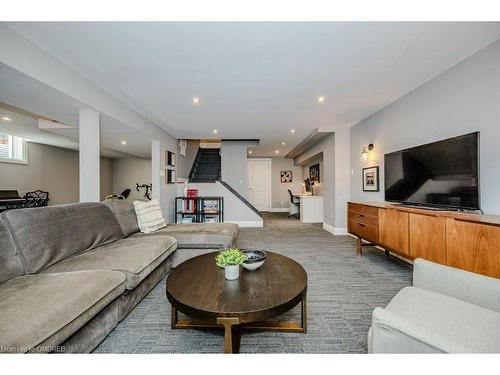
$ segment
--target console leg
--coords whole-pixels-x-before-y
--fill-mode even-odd
[[[362,254],[362,241],[360,237],[357,237],[356,250],[356,255],[361,256]]]

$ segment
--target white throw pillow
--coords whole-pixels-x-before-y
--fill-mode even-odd
[[[161,208],[157,200],[152,200],[147,202],[135,201],[133,202],[139,228],[141,232],[146,233],[150,233],[158,230],[167,226],[166,222],[162,214]]]

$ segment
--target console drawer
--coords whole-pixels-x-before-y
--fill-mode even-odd
[[[378,226],[378,216],[366,215],[368,214],[353,211],[349,211],[349,218],[347,219],[354,221],[358,223],[374,226]]]
[[[376,207],[359,204],[353,203],[348,203],[348,207],[349,213],[354,212],[361,214],[373,216],[378,216],[378,208]]]
[[[348,225],[349,232],[362,238],[370,241],[377,242],[379,238],[378,233],[378,227],[373,225],[364,224],[353,220],[349,220]]]

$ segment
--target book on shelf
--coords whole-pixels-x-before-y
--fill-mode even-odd
[[[195,222],[195,218],[191,216],[187,216],[189,217],[183,217],[181,221],[182,224],[189,224]]]
[[[214,200],[206,199],[208,200],[203,200],[203,212],[208,213],[217,213],[219,210],[219,202],[218,200]]]
[[[214,223],[218,222],[218,218],[216,217],[205,217],[204,220],[205,223]]]

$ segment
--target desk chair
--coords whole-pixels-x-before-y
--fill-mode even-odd
[[[290,202],[289,213],[288,217],[295,216],[298,220],[300,217],[300,199],[294,196],[290,189],[288,189],[288,192],[290,196]]]

